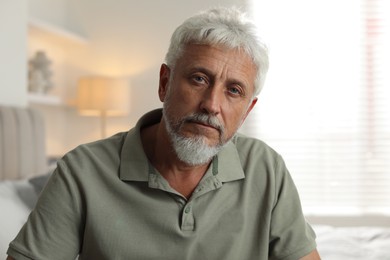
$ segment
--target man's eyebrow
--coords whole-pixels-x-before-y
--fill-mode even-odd
[[[204,67],[198,66],[197,67],[193,67],[188,70],[190,72],[188,73],[201,72],[209,76],[214,76],[211,70],[210,70]]]

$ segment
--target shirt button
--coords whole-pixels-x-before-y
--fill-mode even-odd
[[[184,211],[185,213],[189,213],[191,211],[191,207],[189,206],[187,206]]]
[[[202,189],[203,188],[199,187],[197,188],[196,188],[194,192],[197,193],[201,191]]]

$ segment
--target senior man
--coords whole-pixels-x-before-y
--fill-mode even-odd
[[[160,70],[158,94],[164,108],[152,111],[143,116],[132,130],[93,143],[82,145],[65,155],[59,162],[27,222],[8,249],[9,259],[89,259],[225,259],[237,260],[270,259],[320,259],[316,250],[315,235],[303,216],[297,191],[281,156],[261,141],[241,135],[236,132],[255,105],[268,68],[268,57],[266,47],[255,35],[255,28],[238,10],[231,8],[217,8],[196,15],[188,19],[174,31],[166,59]]]

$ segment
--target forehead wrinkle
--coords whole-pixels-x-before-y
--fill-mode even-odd
[[[252,87],[254,92],[254,85],[256,70],[255,66],[251,58],[246,53],[241,51],[238,49],[230,49],[224,46],[214,46],[190,44],[186,47],[180,59],[183,67],[190,66],[185,70],[192,72],[198,71],[219,79],[223,79],[226,84],[238,84],[248,90]],[[210,53],[204,54],[203,49],[205,47],[213,51]],[[251,71],[254,72],[253,82],[251,82]],[[190,60],[194,62],[187,63],[186,60]],[[237,70],[237,65],[241,68]],[[217,53],[214,56],[213,53]]]

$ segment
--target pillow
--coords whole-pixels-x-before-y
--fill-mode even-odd
[[[31,178],[28,180],[30,184],[34,187],[34,189],[38,195],[42,191],[51,175],[51,172],[49,173],[35,177]]]
[[[58,159],[57,157],[56,160],[52,159],[49,160],[49,163],[50,162],[47,170],[46,173],[41,173],[43,174],[32,177],[28,180],[30,184],[34,187],[34,189],[38,195],[39,195],[45,186],[52,173],[55,169],[56,167],[56,163]]]

